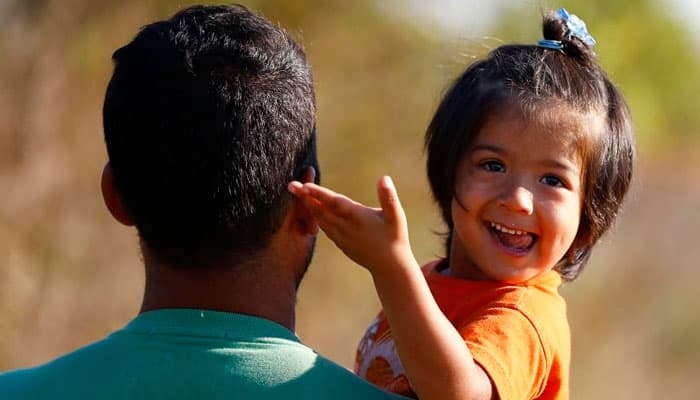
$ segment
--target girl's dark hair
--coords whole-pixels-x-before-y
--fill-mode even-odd
[[[538,119],[552,111],[568,112],[599,117],[605,121],[600,132],[586,132],[578,143],[584,160],[582,213],[577,235],[567,254],[555,267],[565,280],[575,280],[589,258],[593,247],[614,221],[631,181],[635,153],[634,146],[634,133],[628,108],[621,94],[598,65],[593,50],[578,38],[567,36],[568,30],[565,21],[553,12],[543,17],[543,39],[562,41],[561,51],[530,45],[504,45],[493,50],[486,58],[471,65],[456,79],[442,100],[426,132],[427,172],[433,195],[449,228],[447,243],[448,256],[452,234],[451,203],[454,196],[456,166],[465,150],[469,148],[489,115],[514,106],[519,108],[527,118]]]

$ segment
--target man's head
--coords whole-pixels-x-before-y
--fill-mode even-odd
[[[106,93],[104,107],[104,129],[112,180],[124,212],[137,228],[143,244],[158,258],[175,267],[203,267],[220,264],[251,255],[264,248],[282,223],[290,200],[285,187],[291,179],[300,179],[309,166],[318,171],[315,144],[315,102],[311,72],[303,51],[281,28],[239,6],[198,6],[183,10],[170,19],[145,26],[131,42],[114,53],[114,72]]]

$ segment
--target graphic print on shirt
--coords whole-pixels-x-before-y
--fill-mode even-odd
[[[398,355],[386,318],[381,312],[367,330],[360,342],[357,351],[354,369],[356,374],[371,383],[385,390],[408,397],[417,398],[416,394],[412,389]]]

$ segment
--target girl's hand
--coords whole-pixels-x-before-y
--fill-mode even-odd
[[[287,188],[293,195],[300,199],[317,219],[320,227],[333,242],[350,258],[367,269],[373,274],[391,271],[394,268],[417,265],[411,251],[405,214],[401,206],[396,190],[390,177],[384,176],[379,181],[377,187],[378,196],[381,208],[371,208],[324,187],[310,183],[291,182]]]
[[[385,314],[389,322],[399,355],[412,385],[421,399],[429,400],[462,399],[490,399],[496,396],[488,376],[474,360],[459,333],[444,315],[435,301],[410,248],[406,219],[393,184],[389,177],[382,177],[378,184],[378,197],[382,208],[370,208],[323,187],[310,183],[290,182],[288,190],[301,201],[317,219],[320,226],[324,231],[346,255],[370,271]]]

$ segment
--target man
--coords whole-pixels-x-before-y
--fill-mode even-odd
[[[10,372],[0,376],[0,399],[79,398],[99,399],[138,398],[272,399],[285,398],[385,399],[394,397],[364,382],[301,344],[294,334],[296,291],[310,260],[318,227],[313,217],[286,190],[289,180],[318,181],[315,143],[315,101],[310,68],[300,47],[280,28],[240,6],[189,7],[167,20],[145,26],[132,42],[114,52],[114,72],[106,92],[104,107],[104,130],[109,159],[101,177],[104,202],[117,221],[137,228],[146,271],[146,283],[141,313],[124,328],[95,343],[36,368]]]

